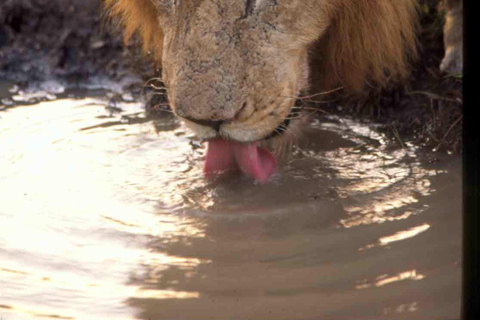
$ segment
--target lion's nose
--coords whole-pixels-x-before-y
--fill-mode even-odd
[[[182,117],[185,119],[192,122],[200,125],[209,127],[213,129],[218,132],[219,132],[221,124],[225,121],[221,120],[217,120],[219,121],[211,120],[201,120],[188,117]]]

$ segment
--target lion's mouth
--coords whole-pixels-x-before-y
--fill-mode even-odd
[[[292,119],[298,116],[297,112],[292,109],[294,108],[292,108],[289,114],[280,125],[264,138],[266,140],[282,135],[288,128]]]
[[[275,156],[268,150],[259,146],[259,142],[242,143],[224,139],[216,139],[208,141],[207,152],[204,167],[204,173],[208,179],[216,174],[232,171],[240,171],[250,177],[261,183],[267,182],[272,174],[275,172],[277,166]]]
[[[270,151],[265,148],[261,147],[259,141],[244,143],[220,138],[216,138],[208,141],[207,152],[204,167],[204,175],[208,178],[220,173],[235,171],[239,171],[261,183],[267,182],[272,174],[274,173],[277,167],[277,162],[275,157]],[[290,112],[289,116],[274,130],[262,140],[266,140],[280,135],[287,130],[293,116],[294,112]]]

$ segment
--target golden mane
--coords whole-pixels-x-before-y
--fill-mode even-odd
[[[318,75],[323,88],[331,88],[339,83],[351,91],[358,91],[362,89],[366,81],[371,81],[380,86],[385,85],[391,77],[405,77],[408,73],[408,62],[417,56],[417,44],[415,32],[417,27],[417,5],[416,0],[330,0],[334,10],[330,27],[326,34],[320,39],[315,57],[321,61],[314,69],[322,71]]]
[[[315,54],[312,72],[314,79],[324,90],[340,84],[350,91],[360,91],[367,80],[380,86],[384,85],[389,79],[404,77],[408,72],[408,61],[416,56],[416,39],[415,35],[417,7],[416,0],[322,0],[327,2],[328,14],[330,21],[327,31],[319,40],[313,49]],[[161,59],[163,36],[158,20],[155,7],[150,0],[104,0],[109,16],[118,16],[124,28],[126,42],[136,31],[141,36],[144,52],[152,52],[160,64]]]
[[[151,52],[155,57],[157,63],[161,63],[161,56],[163,44],[163,33],[158,23],[157,10],[150,0],[104,0],[106,10],[109,17],[115,17],[119,18],[119,24],[123,27],[125,43],[127,43],[134,34],[138,33],[142,42],[142,46],[144,53]]]

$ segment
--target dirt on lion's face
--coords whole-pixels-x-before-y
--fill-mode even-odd
[[[245,172],[258,180],[267,179],[275,167],[274,159],[268,152],[257,147],[257,142],[269,137],[276,132],[283,131],[299,93],[308,90],[312,83],[317,92],[339,86],[352,91],[361,91],[366,79],[381,85],[388,79],[406,75],[408,58],[415,55],[415,0],[161,0],[105,0],[111,14],[119,16],[125,27],[127,39],[133,32],[139,32],[144,41],[144,49],[153,51],[155,57],[162,65],[162,79],[166,86],[169,102],[173,110],[199,137],[210,141],[206,159],[206,170],[218,171],[235,163]]]
[[[160,21],[164,35],[164,42],[162,59],[163,77],[172,109],[202,138],[209,139],[217,137],[243,142],[257,141],[267,137],[285,121],[299,93],[308,83],[308,49],[324,30],[326,18],[319,12],[305,11],[315,0],[294,1],[280,5],[275,1],[225,1],[205,0],[201,1],[183,1],[176,4],[166,1],[158,1],[157,6],[162,12]],[[316,32],[305,32],[310,29]]]

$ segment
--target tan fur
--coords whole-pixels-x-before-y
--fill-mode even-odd
[[[408,72],[408,61],[416,55],[416,0],[155,0],[104,0],[110,14],[119,17],[124,26],[127,41],[135,31],[143,38],[144,51],[153,51],[156,59],[162,62],[164,79],[170,103],[175,113],[183,118],[203,138],[223,137],[240,141],[260,140],[277,128],[288,115],[300,91],[308,89],[311,83],[317,92],[341,85],[351,92],[361,92],[367,81],[382,87],[388,80],[404,77]],[[206,125],[206,121],[223,121],[218,132]]]
[[[385,84],[392,77],[405,77],[408,72],[408,62],[416,56],[416,39],[415,35],[416,21],[416,0],[333,0],[334,9],[332,21],[328,31],[317,46],[318,52],[316,56],[322,62],[318,65],[318,69],[323,71],[318,73],[325,89],[329,89],[340,84],[348,90],[359,91],[363,88],[366,80],[381,86]]]
[[[455,74],[462,74],[463,70],[463,0],[444,0],[441,6],[446,12],[444,31],[444,39],[445,55],[441,63],[440,68],[442,71]]]
[[[141,37],[143,45],[143,49],[145,53],[152,52],[157,57],[161,56],[163,41],[162,31],[158,24],[158,14],[157,10],[150,0],[104,0],[105,6],[109,15],[120,17],[120,23],[124,26],[125,42],[128,42],[131,37],[134,33],[138,32]],[[161,62],[159,58],[156,62]]]

